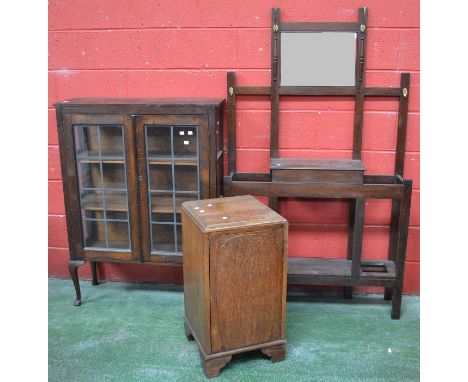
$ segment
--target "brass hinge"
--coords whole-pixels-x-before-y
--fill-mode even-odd
[[[273,30],[274,32],[278,32],[279,28],[280,27],[276,24],[274,25],[273,26]]]
[[[408,93],[408,92],[407,88],[403,88],[402,91],[402,93],[403,97],[407,97]]]
[[[228,91],[229,91],[230,96],[233,96],[234,92],[233,87],[229,87]]]

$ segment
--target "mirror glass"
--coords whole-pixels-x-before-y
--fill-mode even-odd
[[[356,82],[355,75],[356,45],[356,33],[352,32],[281,32],[281,86],[355,86]]]

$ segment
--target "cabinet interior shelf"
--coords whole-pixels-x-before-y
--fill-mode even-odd
[[[176,195],[176,199],[178,195],[179,196],[182,197],[183,195],[190,196],[197,196],[199,192],[195,191],[181,191],[177,190],[175,191],[174,191]],[[161,194],[163,195],[165,194],[169,196],[172,195],[172,191],[171,189],[165,190],[151,190],[150,188],[149,192],[153,195]]]
[[[92,194],[88,194],[83,196],[81,201],[83,209],[88,210],[102,211],[104,209],[101,195]],[[127,205],[127,201],[125,195],[120,196],[106,196],[106,200],[105,202],[106,206],[106,210],[118,211],[122,211],[126,212],[128,208]]]
[[[97,151],[82,151],[77,154],[77,160],[81,163],[97,163],[101,162],[106,163],[125,163],[125,158],[122,151],[111,151],[101,152],[101,154]]]
[[[101,163],[118,164],[124,164],[124,159],[112,158],[107,158],[101,157],[103,158],[78,158],[78,162],[81,163],[97,164]]]
[[[173,161],[175,166],[197,166],[197,162],[195,158],[183,158],[185,159],[177,158],[159,158],[149,157],[147,162],[151,165],[172,165]]]
[[[183,255],[181,251],[174,251],[171,247],[170,249],[170,245],[168,245],[164,247],[166,247],[166,250],[154,250],[149,253],[153,256],[158,255],[174,257],[174,256],[178,257],[182,257],[182,255]]]
[[[112,249],[113,251],[124,252],[128,252],[130,251],[129,246],[129,242],[124,240],[113,240],[109,243],[111,248],[106,247],[106,243],[105,240],[91,240],[87,243],[91,245],[89,245],[84,247],[85,250],[100,251],[109,251],[109,249]]]
[[[152,151],[148,151],[147,154],[147,158],[150,159],[166,159],[173,160],[171,159],[180,160],[192,160],[196,161],[198,159],[196,155],[193,154],[195,153],[188,153],[174,152],[173,156],[171,153]]]

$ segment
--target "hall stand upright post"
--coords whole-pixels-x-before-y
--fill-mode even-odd
[[[365,58],[367,18],[367,8],[359,8],[358,24],[364,26],[364,28],[360,27],[357,33],[357,52],[356,56],[357,62],[355,66],[357,80],[356,85],[354,120],[353,151],[352,159],[361,160],[363,128],[364,85],[365,81]],[[356,212],[356,202],[354,199],[350,199],[349,204],[349,223],[348,246],[347,259],[352,260],[352,253],[353,243],[355,239],[355,231],[354,219]],[[348,299],[352,298],[353,290],[353,286],[344,286],[344,297]]]
[[[344,296],[351,299],[354,286],[380,286],[385,288],[385,299],[392,299],[392,319],[398,319],[400,314],[412,188],[412,181],[403,178],[410,79],[409,73],[402,73],[400,87],[365,87],[365,68],[367,25],[367,8],[359,8],[357,22],[304,22],[296,23],[280,21],[280,8],[272,8],[271,86],[237,86],[235,72],[227,73],[228,148],[228,175],[224,177],[224,195],[229,196],[250,194],[268,197],[271,209],[278,210],[278,198],[308,198],[345,199],[349,200],[348,243],[346,259],[300,258],[288,258],[288,284],[325,285],[344,285]],[[279,101],[283,95],[292,96],[353,97],[355,101],[352,159],[296,159],[279,157]],[[282,61],[281,32],[331,32],[352,32],[356,35],[355,80],[354,86],[316,86],[312,85],[300,86],[281,85]],[[270,173],[236,172],[236,97],[245,95],[269,96],[271,101],[270,150]],[[393,175],[364,175],[365,167],[361,161],[364,101],[365,97],[386,97],[399,99],[395,168]],[[388,258],[381,260],[361,260],[364,223],[364,208],[367,199],[392,199],[392,204]]]

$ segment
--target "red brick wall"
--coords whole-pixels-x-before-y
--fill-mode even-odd
[[[358,6],[367,6],[369,14],[368,28],[366,84],[370,86],[399,86],[399,72],[411,72],[408,131],[405,177],[413,179],[414,185],[404,292],[419,293],[419,88],[419,2],[415,0],[380,1],[376,0],[264,0],[252,1],[230,0],[99,0],[49,0],[49,275],[65,276],[68,252],[55,117],[52,102],[72,97],[225,97],[226,70],[237,70],[239,85],[269,85],[271,7],[281,7],[281,18],[285,21],[356,21]],[[280,155],[287,157],[334,157],[347,158],[351,156],[354,101],[347,99],[289,97],[280,102]],[[288,201],[280,204],[281,212],[290,222],[290,256],[303,257],[312,256],[343,257],[346,247],[347,204],[339,201]],[[394,152],[397,122],[397,100],[372,99],[365,101],[363,159],[369,174],[393,172]],[[243,171],[268,171],[269,99],[260,98],[240,98],[238,105],[238,170]],[[386,255],[390,209],[389,201],[374,201],[366,203],[367,214],[364,238],[364,256],[370,258]],[[180,269],[140,265],[106,264],[99,269],[107,280],[181,281]],[[81,275],[89,278],[89,269],[85,268]]]

